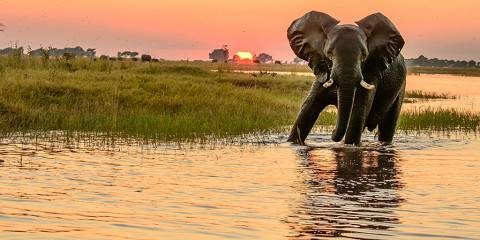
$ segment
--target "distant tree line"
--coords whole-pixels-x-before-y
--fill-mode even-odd
[[[408,67],[409,66],[434,67],[451,67],[472,68],[480,68],[480,62],[477,62],[473,60],[468,61],[462,60],[452,60],[433,58],[431,59],[426,57],[422,55],[421,55],[417,58],[407,59],[405,60]]]
[[[71,48],[67,47],[67,48],[60,49],[49,47],[44,49],[43,47],[33,50],[29,46],[25,54],[25,49],[22,47],[14,46],[12,47],[8,47],[0,50],[0,56],[18,56],[27,55],[35,57],[41,57],[47,59],[51,57],[62,57],[67,59],[71,59],[77,57],[81,57],[96,58],[96,49],[90,48],[85,50],[79,46]],[[134,61],[140,60],[144,62],[158,62],[163,59],[152,58],[152,56],[147,54],[142,54],[138,59],[139,53],[135,51],[119,51],[116,57],[110,57],[106,55],[101,55],[99,58],[102,60],[107,60],[120,61],[126,59]]]
[[[53,57],[62,57],[66,56],[77,57],[95,57],[96,53],[96,49],[89,48],[85,50],[81,47],[78,46],[73,48],[67,48],[59,49],[50,47],[48,48],[40,48],[33,50],[28,47],[27,54],[31,56],[41,57],[47,55]],[[24,55],[25,51],[23,47],[13,46],[15,47],[11,47],[0,49],[0,55]]]

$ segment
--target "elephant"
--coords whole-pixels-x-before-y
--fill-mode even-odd
[[[298,57],[307,61],[315,76],[311,89],[302,106],[288,138],[289,142],[303,144],[319,115],[327,106],[332,105],[337,106],[337,114],[336,125],[332,135],[332,140],[339,143],[345,136],[344,143],[357,145],[361,144],[361,136],[366,127],[370,132],[378,127],[378,141],[390,143],[393,139],[405,92],[406,76],[406,68],[404,59],[400,52],[405,43],[404,39],[391,21],[381,13],[372,14],[352,24],[339,24],[339,21],[325,13],[312,11],[294,21],[288,29],[287,35],[291,48]]]

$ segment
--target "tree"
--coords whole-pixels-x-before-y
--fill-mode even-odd
[[[132,59],[138,56],[139,54],[138,52],[130,51],[125,51],[123,52],[118,52],[118,58],[130,58]]]
[[[210,59],[214,62],[227,62],[229,58],[229,52],[228,47],[227,45],[223,45],[222,48],[218,49],[214,49],[210,54],[209,52],[209,59]]]
[[[260,53],[256,58],[256,60],[260,63],[266,63],[271,62],[273,61],[273,57],[271,55],[264,53]]]
[[[90,48],[86,50],[85,55],[87,57],[91,57],[91,58],[95,57],[96,53],[96,49],[95,49]]]
[[[470,60],[468,63],[468,67],[476,67],[476,62],[474,60]]]
[[[144,54],[142,55],[141,56],[141,61],[144,62],[149,62],[153,59],[152,58],[150,55]]]

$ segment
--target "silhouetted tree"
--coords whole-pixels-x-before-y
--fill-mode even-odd
[[[153,59],[152,58],[150,55],[144,54],[142,55],[141,56],[141,61],[144,62],[149,62]]]
[[[468,67],[476,67],[476,62],[474,60],[470,60],[468,63]]]
[[[441,59],[436,58],[430,59],[422,55],[421,54],[418,58],[412,59],[407,59],[405,60],[408,66],[413,66],[434,67],[460,67],[464,68],[469,67],[476,67],[477,63],[473,60],[467,61],[464,60],[460,61]]]
[[[215,49],[210,53],[209,54],[209,59],[210,59],[214,62],[227,62],[229,58],[229,52],[228,47],[227,45],[223,45],[223,47],[219,49]]]
[[[264,53],[260,53],[255,59],[260,63],[266,63],[271,62],[273,61],[273,57],[271,55]]]
[[[130,51],[125,51],[121,52],[118,52],[117,57],[122,58],[130,58],[132,59],[138,56],[139,54],[138,52]]]

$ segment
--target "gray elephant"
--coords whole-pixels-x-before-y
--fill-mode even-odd
[[[292,49],[299,58],[306,60],[316,77],[309,94],[303,104],[287,141],[303,144],[322,110],[329,105],[334,105],[338,108],[336,127],[332,135],[332,141],[340,142],[345,136],[344,144],[360,144],[363,130],[367,127],[370,132],[378,127],[378,140],[384,142],[391,142],[394,135],[404,96],[406,77],[406,69],[404,59],[400,52],[404,45],[404,41],[401,35],[392,22],[380,12],[368,16],[359,21],[354,25],[338,25],[339,21],[324,13],[312,11],[306,14],[292,23],[288,30],[288,38]]]

